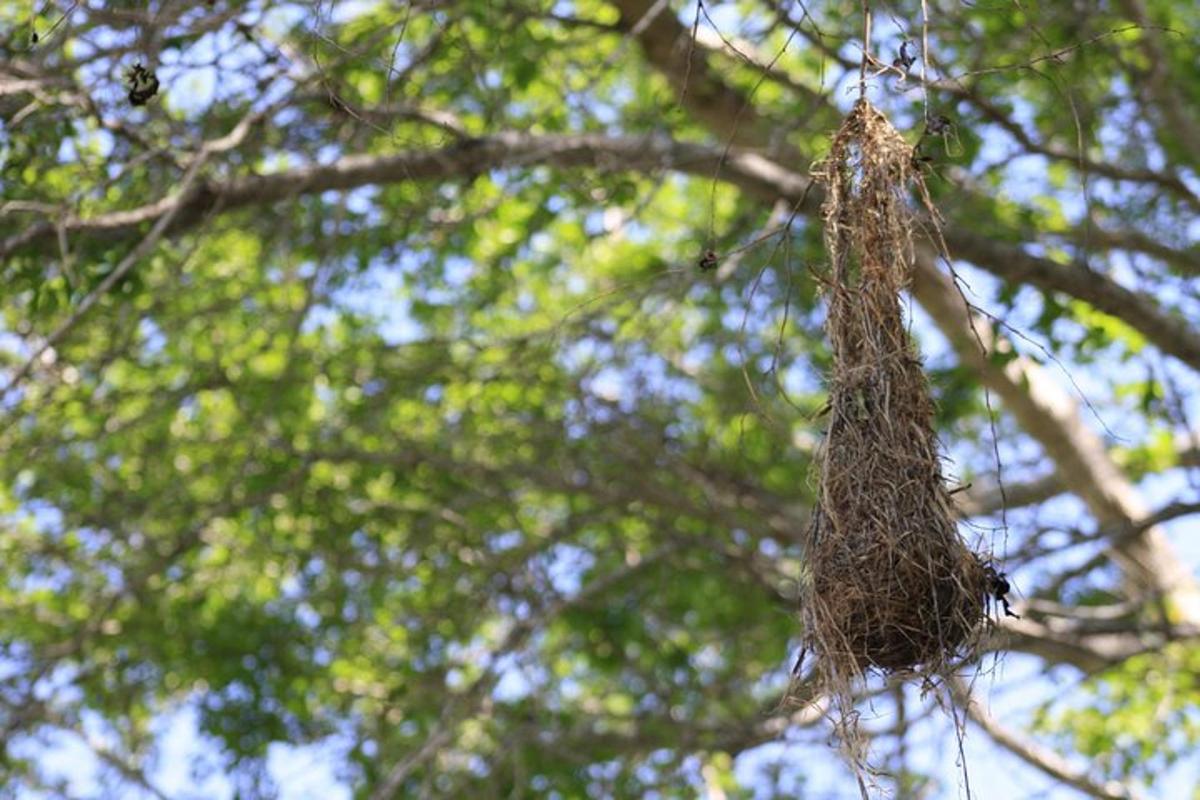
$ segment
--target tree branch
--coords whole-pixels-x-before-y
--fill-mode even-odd
[[[1015,284],[1028,283],[1047,291],[1060,291],[1085,301],[1097,309],[1125,321],[1141,332],[1163,352],[1173,356],[1200,372],[1200,332],[1182,317],[1162,308],[1148,295],[1130,290],[1104,275],[1080,265],[1064,265],[1048,259],[1031,255],[1020,247],[998,242],[961,226],[947,226],[944,231],[945,240],[955,258],[961,258]]]
[[[1178,88],[1179,83],[1189,77],[1170,74],[1168,57],[1156,26],[1149,20],[1147,10],[1141,0],[1121,0],[1121,5],[1134,23],[1144,28],[1141,46],[1149,63],[1148,94],[1154,101],[1153,110],[1161,119],[1161,128],[1167,129],[1175,140],[1174,147],[1166,147],[1170,152],[1194,155],[1195,142],[1200,141],[1200,123],[1191,115],[1195,105],[1181,94]]]
[[[1200,372],[1200,334],[1183,319],[1166,313],[1148,297],[1129,290],[1105,276],[1076,265],[1065,265],[1029,254],[1021,247],[1001,243],[961,226],[947,225],[943,234],[955,257],[962,258],[1002,278],[1015,283],[1028,282],[1048,291],[1061,291],[1088,302],[1097,309],[1127,321],[1161,349]],[[759,116],[747,97],[721,80],[708,63],[705,52],[692,46],[688,30],[672,15],[659,15],[637,34],[647,58],[676,87],[681,103],[716,135],[731,145],[755,148],[770,147],[773,139],[772,128]],[[615,0],[624,20],[641,19],[646,13],[650,0]],[[825,98],[813,92],[808,98],[814,112],[828,107]],[[796,156],[795,164],[807,164],[803,158]]]
[[[1068,164],[1084,172],[1117,181],[1154,185],[1171,193],[1194,209],[1200,209],[1200,198],[1178,175],[1144,168],[1133,168],[1109,161],[1098,161],[1078,152],[1034,139],[1022,124],[1014,120],[997,105],[967,85],[962,78],[954,77],[928,80],[922,84],[920,75],[908,75],[906,80],[930,90],[941,92],[974,106],[983,117],[1008,133],[1016,143],[1028,153],[1040,155],[1052,160]],[[776,9],[781,18],[796,26],[810,43],[846,70],[856,70],[859,64],[798,25],[781,9]]]
[[[1128,530],[1150,515],[1132,484],[1113,462],[1099,436],[1083,423],[1077,402],[1047,376],[1038,364],[1019,356],[1000,366],[981,349],[981,341],[992,351],[1010,349],[988,322],[970,312],[952,280],[937,269],[932,252],[922,248],[918,256],[913,292],[950,341],[963,363],[976,370],[985,384],[998,393],[1024,430],[1037,440],[1056,465],[1057,473],[1063,484],[1082,499],[1101,525]],[[1113,540],[1113,555],[1130,581],[1148,595],[1170,598],[1182,622],[1200,623],[1200,589],[1186,566],[1179,560],[1161,527],[1154,524],[1136,535]]]
[[[214,209],[230,210],[263,205],[301,195],[407,181],[466,178],[491,169],[539,164],[633,171],[668,168],[708,178],[719,169],[721,178],[770,203],[782,197],[796,203],[803,202],[800,212],[815,213],[822,197],[809,179],[755,153],[673,141],[665,137],[615,137],[596,135],[537,136],[518,132],[504,132],[488,137],[464,140],[442,148],[409,151],[387,156],[351,155],[327,165],[316,165],[278,173],[237,178],[221,184],[201,183],[177,194],[138,208],[88,217],[36,223],[0,243],[0,260],[26,249],[56,244],[58,232],[107,242],[134,235],[139,227],[172,214],[165,235],[190,227]],[[1131,291],[1103,275],[1029,255],[1019,247],[999,243],[964,229],[947,229],[946,240],[958,255],[1007,280],[1030,282],[1046,290],[1066,292],[1132,325],[1163,351],[1200,370],[1200,333],[1156,306],[1150,298]]]
[[[951,678],[949,682],[956,701],[963,706],[971,720],[975,723],[998,744],[1041,772],[1092,797],[1107,800],[1138,800],[1144,796],[1135,788],[1117,781],[1106,781],[1091,779],[1085,770],[1073,765],[1055,751],[1043,746],[1028,736],[1022,735],[1004,726],[989,713],[978,700],[972,697],[960,678]]]
[[[1038,613],[1036,603],[1031,601],[1018,607],[1022,614],[1020,618],[1005,617],[998,625],[987,645],[987,649],[1016,651],[1034,655],[1052,664],[1067,664],[1089,674],[1113,667],[1134,656],[1159,650],[1168,642],[1200,639],[1200,625],[1148,626],[1143,619],[1131,614],[1121,619],[1102,618],[1098,616],[1080,617],[1069,607],[1061,607],[1065,617],[1043,615],[1041,619],[1033,619],[1030,612]],[[1141,608],[1141,604],[1121,604],[1118,608]]]
[[[1024,482],[1005,485],[1002,498],[999,486],[994,482],[978,482],[968,490],[955,495],[960,515],[967,517],[980,516],[995,513],[1005,507],[1014,508],[1038,504],[1069,490],[1057,474],[1052,472],[1041,477]],[[1169,468],[1191,468],[1200,467],[1200,449],[1197,445],[1198,434],[1183,431],[1176,435],[1173,449],[1177,456],[1176,463]]]

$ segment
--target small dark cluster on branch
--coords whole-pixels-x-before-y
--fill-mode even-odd
[[[155,73],[138,62],[133,65],[127,76],[127,83],[129,87],[128,99],[132,106],[144,106],[150,98],[157,94],[159,87],[159,81]]]
[[[946,136],[953,130],[953,122],[949,117],[943,114],[939,114],[927,118],[925,130],[923,135],[934,136]]]

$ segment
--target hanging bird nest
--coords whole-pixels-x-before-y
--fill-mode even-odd
[[[825,244],[831,264],[826,328],[834,357],[829,383],[829,425],[819,458],[819,497],[804,539],[806,573],[801,592],[804,651],[816,657],[815,678],[820,688],[847,699],[851,682],[869,672],[910,675],[926,679],[943,675],[970,652],[986,615],[988,584],[986,563],[961,540],[941,466],[928,383],[902,313],[900,293],[912,278],[914,216],[907,191],[921,176],[915,172],[914,149],[865,98],[858,102],[834,137],[830,155],[813,170],[826,192],[823,208]]]

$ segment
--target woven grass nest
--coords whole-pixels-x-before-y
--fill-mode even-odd
[[[925,373],[903,319],[900,293],[912,277],[914,216],[908,192],[921,178],[913,164],[914,149],[866,99],[860,100],[834,136],[830,155],[813,170],[826,192],[823,211],[825,245],[832,266],[827,283],[828,316],[826,326],[834,357],[829,383],[829,425],[819,458],[819,498],[803,542],[807,574],[800,588],[804,651],[816,657],[815,677],[821,689],[846,698],[850,682],[870,671],[930,678],[945,674],[971,652],[988,610],[986,561],[969,549],[958,533],[933,424],[933,406]]]

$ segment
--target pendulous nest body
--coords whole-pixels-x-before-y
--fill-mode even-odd
[[[927,378],[904,321],[900,295],[912,276],[914,219],[908,200],[910,187],[921,177],[913,171],[913,148],[866,99],[859,101],[835,136],[829,157],[813,170],[827,192],[823,210],[825,243],[831,267],[826,289],[829,309],[826,327],[833,354],[830,388],[830,422],[819,459],[819,500],[803,542],[808,575],[801,594],[806,650],[818,657],[818,675],[836,692],[868,670],[932,677],[943,675],[970,652],[986,615],[987,580],[984,560],[969,549],[959,535],[943,475]]]

